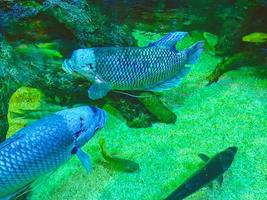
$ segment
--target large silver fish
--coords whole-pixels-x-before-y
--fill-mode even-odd
[[[185,32],[172,32],[155,42],[151,43],[146,47],[111,47],[95,48],[79,49],[74,51],[70,59],[66,59],[63,64],[63,69],[70,73],[75,72],[86,77],[88,79],[93,82],[92,86],[88,89],[89,98],[94,99],[98,99],[103,97],[111,90],[137,90],[160,91],[172,88],[178,85],[181,78],[185,76],[191,67],[185,67],[186,64],[195,64],[203,50],[204,42],[200,41],[187,49],[178,52],[175,48],[175,44],[188,34]]]
[[[39,177],[55,170],[70,159],[72,155],[76,154],[87,171],[90,171],[91,166],[89,157],[86,153],[82,151],[81,147],[86,144],[96,131],[104,126],[106,119],[106,113],[102,110],[94,107],[84,106],[81,107],[60,111],[50,116],[44,118],[20,130],[0,145],[0,199],[10,199]]]

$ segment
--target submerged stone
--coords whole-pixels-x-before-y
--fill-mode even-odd
[[[261,51],[260,50],[257,50],[253,51],[245,51],[237,53],[230,57],[228,57],[222,60],[223,61],[219,63],[213,71],[207,78],[208,82],[209,81],[208,85],[209,85],[218,81],[221,76],[225,73],[229,71],[237,69],[243,66],[253,66],[260,65],[264,64],[266,55]]]
[[[214,53],[215,49],[215,48],[218,43],[218,39],[217,35],[207,32],[205,32],[204,31],[203,36],[205,39],[209,50],[213,51]]]
[[[49,103],[50,100],[46,97],[42,91],[38,89],[27,87],[20,87],[11,97],[9,103],[8,117],[9,129],[7,134],[7,138],[11,136],[17,131],[27,125],[48,115],[60,110],[66,109],[68,107],[58,105],[54,103]]]
[[[177,118],[177,116],[164,105],[157,96],[152,94],[148,92],[143,92],[140,94],[141,98],[138,98],[141,103],[145,106],[145,108],[159,120],[159,122],[164,123],[175,123]],[[148,96],[143,98],[142,97],[142,96]]]
[[[109,98],[108,103],[109,104],[117,110],[126,120],[127,125],[130,127],[134,128],[138,128],[151,127],[153,123],[155,123],[157,120],[154,116],[150,114],[147,110],[138,99],[133,97],[129,97],[124,95],[112,93],[112,94],[108,95],[112,98]]]

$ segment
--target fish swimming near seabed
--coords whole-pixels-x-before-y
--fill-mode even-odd
[[[23,190],[36,180],[43,175],[48,174],[56,170],[61,165],[68,161],[74,154],[77,155],[88,173],[91,169],[90,158],[81,148],[93,137],[97,130],[101,129],[105,125],[106,119],[106,112],[95,107],[83,106],[57,112],[51,115],[41,119],[32,124],[20,130],[7,140],[0,144],[0,199],[10,199]]]
[[[88,97],[93,100],[103,98],[110,90],[143,91],[149,91],[160,92],[177,86],[182,78],[192,69],[185,64],[195,64],[200,56],[204,46],[204,42],[200,41],[188,48],[182,51],[177,51],[175,47],[176,43],[187,35],[187,32],[173,32],[166,35],[158,41],[151,43],[146,47],[111,47],[93,48],[79,49],[74,51],[70,59],[66,59],[63,64],[63,69],[67,72],[71,73],[75,72],[85,77],[93,83],[88,90]]]
[[[120,158],[116,156],[111,155],[107,152],[105,144],[105,140],[103,138],[99,140],[99,143],[101,151],[103,158],[107,161],[110,166],[116,170],[125,172],[129,172],[131,173],[139,170],[140,169],[139,164],[133,161],[126,159]]]
[[[207,185],[212,181],[216,179],[219,183],[221,185],[223,181],[223,177],[222,176],[224,172],[228,170],[228,169],[231,165],[234,159],[235,155],[237,151],[237,147],[230,147],[225,150],[215,155],[214,157],[210,158],[207,155],[203,154],[199,154],[199,156],[202,160],[206,162],[206,164],[183,183],[171,194],[165,199],[168,200],[181,200],[187,197],[203,187]]]
[[[255,33],[251,33],[242,37],[242,41],[244,42],[257,43],[255,44],[266,43],[267,41],[267,33],[257,32],[253,32]]]

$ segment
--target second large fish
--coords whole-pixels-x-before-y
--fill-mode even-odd
[[[70,73],[75,72],[86,77],[88,79],[93,82],[88,91],[89,98],[94,99],[98,99],[104,97],[110,90],[136,90],[161,91],[172,88],[178,85],[181,78],[189,72],[190,67],[185,67],[186,64],[195,64],[203,51],[204,42],[200,41],[188,48],[182,51],[178,51],[174,48],[176,43],[189,33],[183,32],[172,32],[155,42],[151,43],[146,47],[113,47],[93,48],[79,49],[74,51],[70,59],[66,59],[63,64],[63,69]]]
[[[85,169],[89,172],[91,168],[89,156],[81,148],[94,136],[97,131],[103,127],[106,121],[106,113],[101,109],[90,106],[82,106],[76,108],[68,109],[57,112],[49,116],[45,117],[22,129],[17,132],[11,137],[0,144],[0,200],[9,200],[40,177],[54,171],[60,166],[65,163],[74,155],[78,157]]]

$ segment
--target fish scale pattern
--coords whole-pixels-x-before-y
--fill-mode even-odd
[[[176,52],[173,50],[165,48],[159,48],[149,47],[139,48],[135,47],[119,48],[109,47],[107,48],[99,48],[94,51],[95,56],[96,60],[96,73],[100,75],[102,79],[108,82],[112,82],[113,89],[121,89],[136,90],[153,87],[153,86],[162,81],[174,78],[180,71],[184,65],[186,61],[186,57],[185,53],[181,52]]]
[[[68,130],[67,125],[64,121],[63,117],[56,115],[52,115],[36,122],[34,125],[26,127],[18,132],[11,138],[0,145],[0,194],[5,196],[13,191],[18,190],[26,184],[33,181],[40,176],[52,171],[56,169],[60,165],[67,161],[71,156],[70,152],[74,139],[72,135]]]

